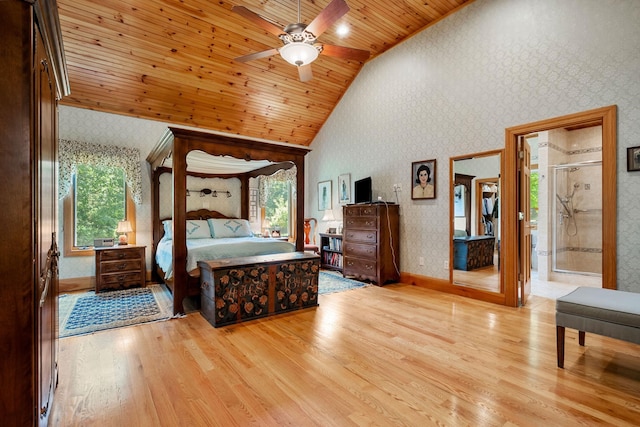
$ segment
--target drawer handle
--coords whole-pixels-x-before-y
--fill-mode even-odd
[[[122,263],[118,265],[118,269],[120,270],[124,270],[126,267],[126,263]]]
[[[367,237],[368,238],[373,238],[376,236],[372,234],[368,234]]]
[[[118,281],[121,283],[123,283],[125,279],[125,276],[123,275],[119,276],[118,277]]]
[[[365,266],[367,270],[373,270],[373,266],[371,265],[367,265]]]
[[[121,252],[122,253],[118,253],[118,257],[119,259],[123,259],[125,256],[125,254]]]
[[[368,221],[367,220],[366,225],[371,226],[372,226],[376,223],[372,221]]]

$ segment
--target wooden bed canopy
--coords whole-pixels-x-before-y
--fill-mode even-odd
[[[241,218],[249,219],[249,179],[272,174],[281,169],[297,167],[296,186],[296,211],[298,216],[304,217],[304,156],[311,150],[306,147],[257,141],[192,130],[170,127],[146,159],[151,167],[153,234],[152,261],[155,273],[155,251],[164,231],[160,216],[160,175],[171,172],[172,176],[173,196],[172,212],[173,224],[173,300],[174,314],[184,312],[183,303],[184,298],[199,291],[189,286],[189,277],[186,267],[187,250],[186,241],[186,205],[187,175],[205,176],[194,170],[187,170],[187,156],[189,152],[198,150],[214,156],[227,156],[247,161],[266,160],[274,163],[248,172],[205,175],[208,177],[239,178],[241,183]],[[304,251],[304,240],[303,221],[295,220],[296,251]],[[172,165],[171,169],[163,166],[170,157]]]

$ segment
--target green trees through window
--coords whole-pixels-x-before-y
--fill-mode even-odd
[[[539,175],[538,170],[532,170],[530,176],[530,221],[537,224],[538,214],[538,199],[539,179]]]
[[[269,184],[267,201],[265,207],[265,217],[270,220],[271,230],[279,230],[282,236],[289,236],[289,221],[291,192],[290,191],[290,184],[287,182],[274,181]]]
[[[94,238],[102,238],[117,237],[116,231],[118,222],[126,218],[126,188],[124,172],[121,168],[115,167],[83,165],[78,165],[74,183],[74,194],[75,206],[74,227],[75,231],[74,244],[77,247],[93,246]]]

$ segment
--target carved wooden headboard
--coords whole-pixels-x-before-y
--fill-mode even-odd
[[[197,219],[202,220],[214,218],[231,218],[219,212],[205,209],[200,209],[193,211],[188,211],[186,214],[186,219],[197,220]]]

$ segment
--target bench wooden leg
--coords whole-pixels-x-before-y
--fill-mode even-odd
[[[585,331],[579,331],[579,344],[580,346],[584,346],[585,344]]]
[[[560,369],[564,367],[564,354],[565,332],[565,327],[561,326],[556,326],[557,338],[557,365]]]

